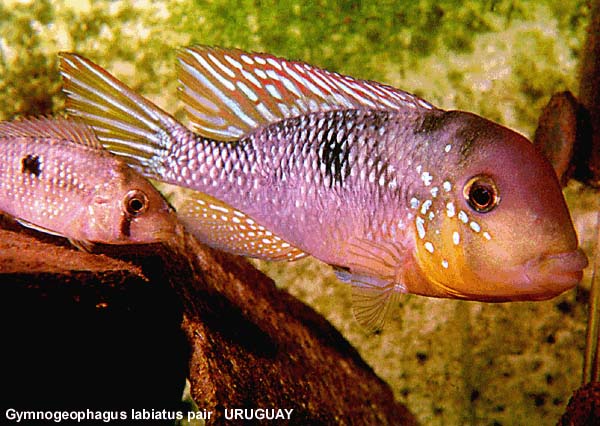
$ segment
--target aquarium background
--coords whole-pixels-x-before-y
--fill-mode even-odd
[[[0,0],[0,119],[60,112],[64,104],[57,67],[57,51],[77,51],[99,64],[182,120],[186,120],[177,97],[175,58],[177,47],[197,43],[262,51],[303,61],[355,77],[380,81],[416,94],[445,109],[462,109],[486,116],[532,138],[541,110],[553,93],[564,90],[578,91],[578,65],[589,19],[589,7],[585,1],[568,0],[462,1],[417,0],[401,1],[91,1],[24,1]],[[423,425],[554,425],[581,379],[590,270],[578,288],[548,302],[492,304],[402,296],[398,309],[382,335],[368,335],[352,319],[349,288],[336,280],[330,268],[311,258],[294,263],[254,262],[284,288],[320,312],[338,328]],[[572,182],[565,191],[584,250],[590,255],[599,196]]]

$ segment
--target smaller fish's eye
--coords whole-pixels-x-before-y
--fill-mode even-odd
[[[123,203],[123,208],[125,213],[131,216],[138,216],[142,214],[147,210],[149,202],[148,198],[145,193],[139,190],[130,190],[125,196]]]
[[[500,198],[498,189],[495,183],[491,177],[484,175],[478,175],[471,178],[463,188],[463,196],[471,208],[480,213],[486,213],[494,209],[500,203]]]

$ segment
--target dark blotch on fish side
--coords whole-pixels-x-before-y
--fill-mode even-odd
[[[433,112],[423,114],[422,121],[416,126],[415,131],[416,134],[425,133],[430,133],[435,132],[443,128],[446,123],[448,115],[446,112],[441,113],[438,111],[431,111]]]
[[[467,159],[471,151],[472,146],[475,140],[489,130],[489,122],[474,115],[460,111],[433,111],[424,114],[422,120],[415,128],[414,134],[423,134],[438,133],[438,137],[446,132],[455,132],[454,139],[460,140],[460,161]]]
[[[36,177],[40,176],[41,171],[39,157],[34,155],[28,155],[21,160],[22,165],[22,173],[28,173],[33,175]]]
[[[330,187],[337,185],[341,186],[350,173],[350,168],[348,162],[350,149],[345,138],[339,142],[335,133],[333,133],[331,140],[324,139],[319,142],[323,146],[321,160],[325,165],[325,173],[330,179]]]
[[[130,237],[131,235],[131,221],[132,219],[130,215],[126,214],[125,213],[122,218],[120,225],[120,229],[121,235],[125,236],[126,237]]]

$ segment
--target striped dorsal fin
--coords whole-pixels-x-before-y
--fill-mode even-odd
[[[92,129],[81,121],[58,116],[54,118],[45,116],[19,119],[11,121],[0,122],[0,137],[7,136],[19,137],[40,138],[44,137],[58,140],[67,141],[87,146],[96,149],[103,149]]]
[[[403,111],[414,109],[434,109],[432,105],[414,95],[386,85],[371,81],[360,80],[318,68],[302,62],[290,61],[267,54],[245,52],[240,50],[201,46],[193,46],[181,50],[178,55],[178,74],[181,85],[180,91],[193,129],[204,136],[220,140],[235,140],[262,126],[308,113],[344,109],[396,110]]]

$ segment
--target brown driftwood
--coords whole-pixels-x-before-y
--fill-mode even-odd
[[[591,21],[588,27],[588,32],[582,56],[582,60],[580,68],[580,77],[579,100],[589,112],[589,116],[591,125],[591,145],[589,163],[589,168],[591,177],[589,183],[593,186],[600,187],[600,1],[596,0],[591,2]]]
[[[74,250],[61,240],[38,234],[39,238],[13,228],[0,230],[0,322],[2,341],[0,372],[0,404],[4,416],[4,408],[31,409],[97,409],[128,410],[138,408],[181,409],[181,395],[187,370],[187,345],[180,327],[182,316],[181,305],[166,281],[157,275],[150,281],[139,266],[103,255],[94,255]],[[151,264],[154,258],[148,255],[142,263]]]
[[[412,425],[417,423],[404,406],[394,401],[390,388],[376,376],[344,338],[316,312],[287,293],[276,288],[273,282],[241,258],[204,248],[189,237],[176,251],[161,246],[143,248],[143,253],[119,253],[119,258],[76,251],[55,238],[13,230],[0,230],[0,286],[4,334],[10,338],[3,341],[3,386],[13,397],[6,403],[26,409],[34,407],[120,409],[141,408],[161,410],[183,410],[178,404],[188,367],[192,396],[202,411],[212,411],[210,425],[245,423],[225,419],[225,409],[247,408],[294,409],[290,422],[280,424],[315,425],[349,424]],[[66,391],[57,390],[56,383],[66,384]]]
[[[552,163],[563,185],[571,178],[595,188],[600,188],[600,1],[593,1],[591,5],[591,21],[589,26],[580,69],[580,83],[578,100],[569,92],[562,92],[554,94],[540,117],[533,144],[536,144]]]
[[[556,426],[594,426],[600,424],[600,383],[596,382],[592,382],[583,386],[574,392],[568,404],[566,411],[558,422]]]

